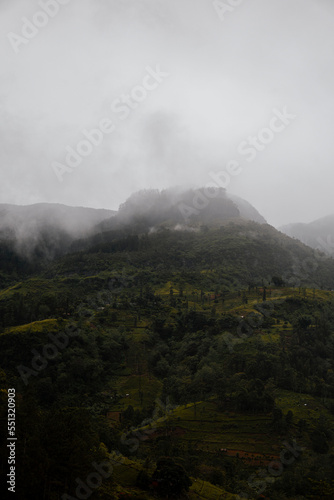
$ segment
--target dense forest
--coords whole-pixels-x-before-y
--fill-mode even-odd
[[[28,258],[18,251],[10,238],[0,243],[0,334],[1,432],[0,463],[1,485],[5,485],[9,471],[7,439],[7,403],[13,387],[16,395],[16,499],[129,499],[178,498],[201,499],[334,499],[334,260],[265,225],[239,217],[212,223],[209,218],[181,227],[159,221],[154,230],[145,217],[134,221],[123,215],[125,222],[103,223],[102,231],[67,243],[66,254],[38,254],[38,247]]]

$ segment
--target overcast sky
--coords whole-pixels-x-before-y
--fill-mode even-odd
[[[234,160],[239,165],[231,179],[226,181],[227,189],[251,202],[271,224],[276,226],[290,222],[307,222],[334,212],[334,144],[333,131],[334,109],[334,4],[333,0],[228,0],[215,3],[207,0],[0,0],[1,57],[0,78],[1,133],[1,164],[0,202],[20,204],[54,202],[77,206],[115,209],[134,191],[144,188],[159,188],[187,184],[197,187],[213,183],[212,172],[227,180],[223,173]],[[83,135],[102,125],[103,131],[90,137],[91,142]],[[68,148],[82,152],[66,159]]]

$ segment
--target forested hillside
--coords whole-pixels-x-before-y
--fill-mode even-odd
[[[17,496],[21,500],[85,498],[107,499],[200,498],[331,499],[334,495],[333,469],[334,375],[334,265],[332,259],[276,231],[273,227],[240,218],[189,222],[185,228],[162,223],[151,232],[135,221],[76,241],[66,255],[38,262],[18,257],[8,243],[2,246],[3,285],[0,291],[1,443],[0,469],[3,482],[7,473],[7,389],[16,390]]]

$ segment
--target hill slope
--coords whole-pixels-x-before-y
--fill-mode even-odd
[[[211,272],[214,273],[214,281],[220,281],[223,287],[232,288],[254,284],[269,283],[274,276],[287,285],[298,286],[302,284],[322,288],[334,288],[334,260],[281,233],[271,226],[235,218],[217,227],[203,227],[191,230],[191,226],[183,228],[178,227],[171,229],[158,226],[155,231],[136,231],[136,226],[127,229],[107,231],[87,239],[76,242],[72,247],[80,252],[73,253],[54,263],[47,271],[69,275],[79,272],[89,276],[110,270],[116,262],[124,267],[138,270],[149,269],[156,275],[156,280],[168,273],[195,274],[197,281],[207,279]]]

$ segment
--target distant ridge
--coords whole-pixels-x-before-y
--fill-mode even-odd
[[[43,257],[52,258],[56,255],[65,253],[73,240],[77,238],[89,235],[95,226],[103,220],[109,218],[116,213],[111,210],[87,208],[83,207],[72,207],[60,204],[39,203],[25,206],[6,204],[0,204],[0,240],[10,242],[19,254],[24,254],[25,257],[30,257],[37,252],[39,256]]]
[[[11,229],[22,234],[34,228],[41,227],[46,224],[55,226],[76,235],[91,229],[94,225],[109,217],[113,216],[116,212],[111,210],[82,207],[73,207],[62,204],[48,203],[36,203],[38,204],[26,205],[0,204],[0,230]]]
[[[316,220],[310,223],[295,223],[286,225],[279,228],[280,231],[291,237],[296,238],[305,244],[313,248],[321,251],[329,255],[334,255],[334,214]]]

